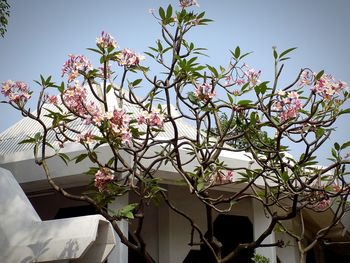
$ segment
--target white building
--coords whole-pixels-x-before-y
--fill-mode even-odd
[[[42,220],[50,220],[60,218],[93,214],[95,210],[87,204],[66,199],[49,187],[42,169],[34,163],[32,150],[29,144],[17,144],[28,136],[32,136],[39,131],[40,127],[27,117],[20,121],[0,134],[0,167],[9,170],[19,183]],[[196,257],[199,246],[189,247],[191,227],[185,219],[174,213],[166,204],[162,203],[158,206],[151,205],[146,212],[143,232],[149,253],[156,262],[175,263],[182,262],[187,258],[187,262],[197,262],[190,256]],[[227,242],[228,246],[233,246],[237,239],[241,241],[251,241],[264,231],[270,219],[266,217],[262,208],[253,201],[247,200],[234,206],[229,214],[218,216],[214,225],[214,232]],[[167,191],[170,198],[180,208],[194,219],[197,225],[205,229],[205,208],[187,189],[178,184],[179,177],[174,169],[167,165],[163,165],[158,171],[158,175]],[[329,262],[327,258],[350,259],[350,251],[346,243],[350,241],[350,221],[347,217],[327,235],[327,241],[315,247],[308,256],[306,262]],[[85,160],[80,163],[67,166],[57,159],[52,159],[49,163],[55,181],[61,186],[74,193],[81,193],[92,179],[84,174],[90,166],[89,161]],[[257,252],[269,258],[272,263],[278,262],[289,263],[299,262],[298,255],[298,250],[293,240],[279,233],[272,233],[263,243],[273,243],[280,239],[284,240],[287,246],[283,248],[266,247],[257,249]],[[304,216],[308,234],[310,238],[331,219],[333,212],[329,210],[320,214],[309,210]],[[127,262],[139,262],[128,251],[125,246],[119,242],[109,256],[108,263]],[[221,159],[227,163],[246,167],[250,165],[249,160],[243,153],[229,154],[223,153]],[[133,203],[134,196],[130,195],[114,202],[109,208],[116,209],[128,203]],[[74,156],[82,150],[77,144],[66,145],[63,151],[69,155]],[[192,133],[194,128],[184,123],[179,123],[180,133]],[[133,225],[126,222],[120,222],[121,228],[126,234],[133,229]],[[235,187],[226,185],[216,189],[216,191],[236,191]],[[5,223],[0,221],[0,233]],[[328,244],[335,241],[340,241],[345,243]],[[289,225],[297,224],[297,221],[291,221]],[[197,235],[194,243],[199,242]],[[128,107],[127,111],[136,111]],[[103,154],[108,155],[108,150]],[[163,136],[167,136],[167,130]],[[0,249],[4,245],[0,243]],[[21,253],[19,250],[13,253]]]

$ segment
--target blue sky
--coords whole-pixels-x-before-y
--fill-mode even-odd
[[[210,56],[206,61],[214,65],[226,65],[229,58],[229,50],[239,45],[243,51],[255,51],[246,61],[249,65],[262,70],[262,80],[270,80],[273,72],[272,45],[282,50],[292,47],[298,47],[287,64],[282,78],[284,83],[293,80],[301,67],[309,67],[316,71],[323,69],[338,78],[350,83],[349,67],[350,55],[349,48],[350,26],[350,1],[344,0],[295,0],[291,1],[269,0],[232,0],[210,1],[199,0],[199,11],[206,11],[208,17],[216,21],[206,27],[199,27],[189,38],[200,46],[207,48]],[[103,30],[111,33],[117,40],[121,48],[129,47],[138,52],[146,51],[148,46],[152,45],[160,36],[158,24],[148,12],[148,8],[157,8],[161,5],[166,6],[170,3],[176,6],[178,1],[143,0],[111,1],[103,0],[98,1],[78,0],[42,1],[38,0],[24,1],[10,1],[11,13],[7,34],[4,39],[0,39],[0,82],[9,79],[26,81],[34,91],[36,87],[32,80],[39,79],[40,73],[45,76],[52,75],[57,82],[61,81],[60,73],[62,65],[70,53],[90,55],[86,48],[94,46],[96,36]],[[7,105],[0,104],[0,132],[19,120],[22,116]],[[348,121],[350,117],[346,117],[337,123],[338,130],[332,137],[342,142],[350,138]],[[321,154],[322,159],[330,151],[326,149]]]

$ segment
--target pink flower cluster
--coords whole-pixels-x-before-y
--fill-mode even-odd
[[[124,110],[120,109],[113,109],[115,110],[111,113],[106,113],[105,116],[106,119],[109,119],[112,131],[114,135],[120,138],[122,143],[124,144],[131,143],[132,135],[132,134],[129,128],[130,119],[128,115]]]
[[[199,7],[199,5],[196,0],[180,0],[180,7],[184,8],[189,7],[194,5],[198,7]]]
[[[216,93],[211,84],[207,83],[204,83],[200,85],[198,84],[196,84],[195,92],[195,96],[199,99],[203,101],[208,101],[212,99],[215,95]]]
[[[93,69],[91,63],[86,57],[82,55],[78,55],[70,54],[68,59],[64,64],[62,70],[62,77],[67,74],[68,76],[68,82],[71,82],[75,80],[79,75],[79,71],[86,72]]]
[[[113,73],[113,72],[110,65],[108,64],[106,67],[106,77],[107,79],[110,78]],[[99,68],[100,73],[103,77],[104,75],[104,67],[102,66],[100,67]]]
[[[108,122],[112,132],[116,137],[120,138],[122,143],[130,143],[132,138],[131,132],[129,128],[130,119],[126,112],[120,109],[116,109],[112,112],[107,112],[103,113],[98,105],[93,101],[87,101],[87,92],[85,88],[81,86],[76,81],[74,87],[73,85],[68,87],[63,94],[63,99],[67,108],[80,117],[84,119],[84,124],[86,125],[93,124],[97,126],[101,126],[104,121]],[[77,140],[81,141],[82,140],[86,142],[91,142],[92,138],[93,138],[91,132],[86,134],[78,137]]]
[[[316,211],[323,211],[329,208],[332,202],[331,203],[331,199],[327,198],[328,199],[324,199],[320,201],[319,201],[312,206],[312,209]]]
[[[138,123],[139,124],[146,124],[152,127],[156,127],[160,129],[163,129],[164,123],[164,116],[160,111],[159,109],[154,109],[152,112],[144,111],[141,114],[137,119]]]
[[[47,102],[50,104],[57,105],[58,103],[58,97],[53,95],[49,96],[48,95]]]
[[[28,85],[24,83],[25,82],[8,80],[8,81],[2,83],[1,93],[6,97],[12,102],[23,105],[24,104],[28,101],[31,97],[32,92],[29,90]]]
[[[324,99],[329,100],[336,95],[338,95],[340,91],[345,89],[349,86],[346,85],[348,84],[343,81],[336,81],[331,75],[327,74],[323,74],[322,76],[315,84],[311,89],[313,91],[317,94],[324,98]]]
[[[90,130],[89,132],[80,134],[77,137],[77,142],[85,143],[90,144],[90,143],[94,143],[94,136]]]
[[[105,186],[109,183],[113,181],[114,177],[111,170],[107,168],[100,168],[95,175],[94,184],[99,190],[101,193],[105,188]]]
[[[313,78],[315,77],[315,73],[313,73],[309,70],[303,70],[301,74],[299,79],[299,83],[298,85],[302,87],[307,85],[311,85],[312,83]]]
[[[299,111],[302,107],[302,104],[298,93],[294,91],[290,92],[285,92],[281,90],[278,93],[277,97],[277,101],[274,106],[274,108],[278,113],[279,111],[279,117],[281,121],[285,121],[292,118],[295,118],[299,112]]]
[[[140,61],[145,59],[144,56],[140,55],[137,55],[133,50],[126,48],[125,48],[117,55],[118,63],[121,66],[133,67],[139,65],[139,63]]]
[[[67,107],[72,111],[78,115],[83,116],[86,114],[86,110],[85,103],[87,95],[86,87],[82,87],[77,81],[72,85],[68,86],[68,88],[64,91],[63,95],[63,99]]]
[[[85,87],[83,87],[76,81],[73,85],[69,86],[63,93],[63,99],[67,108],[77,115],[84,119],[84,124],[88,125],[92,123],[99,126],[103,120],[103,116],[101,115],[101,111],[98,105],[93,101],[87,101],[87,92]]]
[[[101,34],[101,36],[96,38],[96,45],[101,48],[103,49],[110,48],[115,48],[117,47],[117,43],[113,36],[112,37],[109,33],[102,31]]]
[[[234,172],[231,170],[224,171],[226,172],[219,171],[214,174],[212,178],[213,182],[215,182],[215,184],[221,184],[230,183],[234,182]]]
[[[254,68],[252,68],[246,64],[244,63],[241,67],[240,69],[242,70],[243,74],[242,76],[236,76],[235,80],[232,76],[232,75],[226,77],[224,85],[226,86],[230,86],[235,85],[242,86],[247,83],[249,83],[250,87],[253,87],[257,85],[260,81],[261,70],[256,71]]]
[[[235,81],[231,75],[225,78],[225,82],[224,85],[226,86],[230,86],[234,85],[243,86],[246,82],[247,81],[243,78],[237,78]]]
[[[245,67],[249,67],[247,68],[249,69],[244,72],[244,76],[247,78],[247,82],[249,82],[252,87],[256,86],[260,81],[259,79],[261,74],[261,70],[257,71],[254,69],[247,66]],[[240,83],[242,84],[245,82]]]

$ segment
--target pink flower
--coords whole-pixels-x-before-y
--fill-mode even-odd
[[[79,75],[80,71],[83,72],[87,72],[93,69],[91,63],[86,57],[82,55],[78,55],[70,54],[68,59],[64,64],[62,70],[62,77],[67,74],[68,76],[68,82],[71,82],[75,80]]]
[[[147,123],[149,116],[149,112],[147,111],[142,111],[141,115],[137,117],[137,121],[139,125],[141,125]]]
[[[125,128],[124,127],[121,131],[121,136],[122,134],[121,139],[123,144],[131,144],[132,136],[131,131],[129,129]]]
[[[196,0],[180,0],[180,7],[184,8],[189,7],[194,5],[198,7],[199,7],[199,5]]]
[[[319,95],[324,99],[329,100],[340,93],[340,91],[347,89],[348,87],[346,83],[342,81],[336,81],[331,75],[327,74],[323,74],[322,76],[315,84],[311,89],[313,92]]]
[[[223,171],[219,171],[214,174],[212,179],[213,179],[216,184],[225,184],[234,182],[234,172],[231,170],[230,170]]]
[[[107,184],[113,181],[114,177],[111,170],[107,168],[100,168],[100,169],[95,175],[95,182],[94,184],[99,190],[101,192],[104,190]]]
[[[117,55],[118,63],[121,66],[133,67],[139,65],[140,60],[144,60],[144,56],[135,54],[135,53],[133,50],[125,48]]]
[[[80,117],[84,119],[83,123],[87,125],[91,124],[91,123],[95,125],[100,126],[104,118],[101,111],[100,107],[93,101],[87,101],[87,92],[85,87],[83,87],[76,81],[74,84],[67,87],[63,94],[63,101],[69,110]]]
[[[249,68],[248,66],[245,67],[248,67],[248,70],[244,72],[245,77],[246,75],[247,80],[250,84],[253,87],[257,85],[260,81],[259,78],[261,74],[261,70],[257,71],[256,72],[253,68]]]
[[[150,114],[148,120],[149,125],[154,127],[158,127],[158,128],[162,129],[164,124],[164,118],[163,113],[162,115],[158,109],[154,109]]]
[[[113,117],[111,118],[111,122],[116,125],[117,125],[118,128],[122,128],[130,126],[129,125],[130,119],[129,117],[124,110],[120,109],[115,109],[113,112]]]
[[[313,75],[309,70],[303,70],[301,74],[299,79],[299,83],[298,85],[302,87],[308,85],[310,85],[312,83]]]
[[[324,199],[320,201],[319,200],[316,204],[315,203],[312,207],[313,210],[318,211],[323,211],[329,208],[331,204],[331,200],[329,199]]]
[[[127,144],[131,143],[132,138],[132,134],[129,126],[130,122],[130,119],[128,115],[124,110],[120,109],[114,109],[114,110],[111,114],[111,112],[106,113],[101,117],[108,121],[113,135],[114,136],[118,139],[119,139],[122,144]]]
[[[212,99],[215,95],[216,93],[214,89],[213,91],[212,85],[208,83],[204,83],[200,85],[196,84],[195,93],[196,97],[201,100],[204,101],[208,101]]]
[[[243,79],[237,79],[236,82],[237,85],[241,86],[245,84],[247,82]]]
[[[77,137],[77,142],[86,143],[91,144],[89,143],[94,143],[94,136],[90,130],[89,132],[81,134],[80,133]]]
[[[299,98],[299,94],[297,92],[293,91],[291,92],[289,92],[287,96],[288,96],[289,99],[298,99]]]
[[[18,81],[15,82],[11,80],[2,83],[1,92],[5,97],[9,98],[10,102],[17,103],[15,104],[23,106],[31,97],[32,92],[29,90],[28,86],[24,82]]]
[[[279,113],[279,117],[281,121],[285,121],[292,118],[295,118],[298,114],[302,106],[301,100],[299,99],[299,95],[298,93],[294,91],[290,92],[281,92],[279,91],[277,95],[277,100],[274,105],[274,110],[278,112]]]
[[[104,49],[108,48],[112,48],[113,49],[117,47],[117,43],[113,36],[112,37],[109,33],[102,31],[101,34],[101,36],[96,38],[96,45],[101,48]]]
[[[70,110],[78,115],[82,116],[86,114],[87,113],[85,105],[86,101],[87,93],[85,88],[81,86],[78,82],[75,82],[74,85],[68,86],[66,90],[64,91],[63,96],[63,100],[69,110]]]
[[[50,104],[57,105],[58,101],[58,100],[57,96],[51,95],[53,96],[49,96],[48,99],[48,101]]]
[[[139,117],[137,117],[137,121],[139,125],[144,124],[146,124],[152,127],[156,127],[160,129],[163,129],[164,125],[164,116],[160,111],[159,109],[154,109],[153,111],[149,113],[148,111],[143,111]]]

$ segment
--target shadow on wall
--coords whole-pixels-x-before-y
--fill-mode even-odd
[[[37,242],[33,244],[28,245],[28,246],[32,252],[32,256],[28,256],[19,262],[22,263],[29,263],[36,262],[37,259],[49,249],[48,246],[52,238],[51,238],[46,241],[42,242]],[[72,258],[76,257],[79,250],[79,246],[77,241],[72,239],[67,241],[65,246],[62,252],[59,256],[59,258]]]

